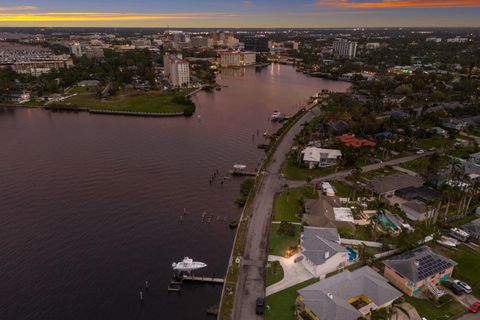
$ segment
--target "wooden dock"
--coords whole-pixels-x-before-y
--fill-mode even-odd
[[[230,170],[229,172],[231,175],[244,176],[256,176],[257,174],[257,172],[245,171],[234,170]]]
[[[197,282],[204,283],[208,284],[221,285],[225,282],[225,278],[218,278],[207,276],[184,276],[180,278],[175,278],[175,277],[171,280],[170,284],[168,287],[168,291],[171,292],[180,292],[181,290],[182,284],[185,282]]]
[[[210,283],[215,284],[222,284],[226,281],[225,280],[224,278],[218,278],[203,276],[186,276],[188,277],[183,277],[183,281],[198,282]]]

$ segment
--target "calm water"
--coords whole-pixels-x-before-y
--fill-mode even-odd
[[[234,163],[245,163],[253,170],[265,154],[255,146],[263,141],[255,132],[273,131],[277,128],[267,120],[274,109],[293,114],[307,97],[323,89],[344,91],[349,84],[305,77],[288,66],[273,65],[261,70],[228,70],[221,75],[219,81],[224,86],[223,91],[196,94],[197,114],[191,118],[160,119],[66,113],[51,113],[41,110],[0,110],[0,319],[205,319],[205,309],[218,302],[221,286],[184,286],[181,294],[167,292],[171,271],[171,263],[188,255],[208,264],[204,274],[224,275],[234,234],[227,226],[230,221],[238,218],[240,211],[233,202],[239,195],[240,178],[221,184],[219,179],[211,185],[208,181],[213,171],[219,168],[221,178]],[[145,280],[149,280],[150,288],[145,294],[143,307],[139,302],[139,291],[143,289]],[[200,222],[203,210],[214,216],[210,224]],[[185,207],[187,214],[182,225],[179,218]]]

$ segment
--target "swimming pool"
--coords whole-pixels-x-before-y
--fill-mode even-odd
[[[383,215],[379,215],[378,218],[381,224],[384,228],[391,228],[392,230],[396,230],[397,228],[397,227],[386,215],[382,214]]]
[[[351,248],[349,247],[345,248],[348,250],[348,260],[351,261],[355,261],[357,258],[357,252]]]

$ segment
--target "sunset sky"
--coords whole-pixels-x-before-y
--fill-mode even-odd
[[[480,0],[250,0],[133,0],[82,0],[78,1],[60,0],[32,0],[28,2],[7,0],[0,0],[0,26],[83,26],[116,27],[196,27],[372,27],[395,26],[435,26],[439,27],[460,26],[480,27]]]

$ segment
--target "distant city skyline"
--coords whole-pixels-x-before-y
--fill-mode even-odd
[[[53,27],[164,27],[219,27],[223,28],[262,27],[305,27],[309,28],[338,27],[480,27],[480,0],[295,0],[243,0],[236,1],[206,0],[201,1],[187,0],[168,1],[162,0],[139,0],[135,1],[119,0],[87,0],[74,2],[54,0],[42,0],[26,2],[8,0],[0,2],[0,26]]]

